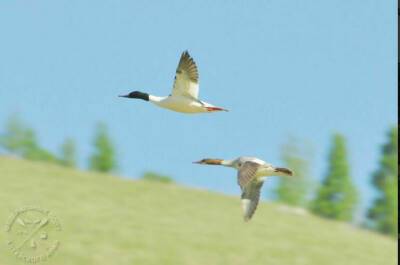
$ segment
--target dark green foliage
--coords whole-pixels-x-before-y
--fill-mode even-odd
[[[90,169],[101,172],[109,172],[115,170],[116,168],[115,152],[114,147],[108,134],[107,128],[104,124],[100,123],[97,127],[94,142],[94,148],[95,150],[91,157],[90,156],[89,165]]]
[[[352,219],[357,201],[357,193],[355,188],[352,183],[350,175],[350,171],[347,157],[347,153],[345,139],[342,135],[336,134],[333,138],[332,147],[329,156],[329,166],[327,174],[321,186],[317,192],[317,195],[311,206],[311,210],[315,213],[324,217],[341,220],[349,221]]]
[[[153,172],[145,172],[142,177],[143,180],[149,181],[153,181],[165,183],[171,183],[174,181],[169,176],[161,175],[157,173]]]
[[[398,156],[398,129],[394,127],[389,132],[387,136],[387,141],[382,148],[382,155],[378,170],[373,175],[373,184],[378,191],[378,195],[368,212],[368,216],[373,228],[385,234],[389,234],[397,237],[398,229],[397,225],[398,213]]]
[[[65,140],[61,147],[61,164],[68,167],[75,167],[76,165],[76,151],[75,142],[71,139],[69,138]]]
[[[5,128],[5,132],[0,136],[0,146],[1,146],[10,153],[27,159],[33,160],[37,160],[53,162],[59,162],[59,160],[52,154],[40,146],[38,142],[35,134],[33,130],[25,125],[19,118],[17,115],[14,115],[9,118]]]
[[[286,167],[292,170],[294,173],[294,177],[283,177],[279,178],[279,182],[275,192],[277,200],[289,205],[296,206],[305,206],[307,197],[310,191],[311,182],[310,179],[310,153],[306,145],[300,142],[296,139],[290,138],[287,143],[283,145],[281,150],[282,154],[282,159]]]

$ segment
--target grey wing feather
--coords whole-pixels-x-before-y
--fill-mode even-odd
[[[196,64],[193,59],[189,54],[188,51],[186,51],[182,53],[176,72],[177,74],[181,74],[183,70],[190,80],[196,83],[198,82],[199,74],[198,75],[198,70]]]
[[[258,169],[260,165],[256,163],[249,161],[248,161],[244,163],[243,164],[239,169],[237,178],[239,186],[240,186],[242,190],[243,190],[246,185],[254,178]]]
[[[259,202],[260,196],[260,191],[263,184],[263,182],[256,179],[252,181],[243,189],[243,191],[241,197],[242,206],[243,210],[243,216],[245,221],[249,221],[255,212]]]
[[[197,99],[199,91],[199,83],[198,85],[199,75],[198,70],[196,64],[192,58],[187,51],[182,53],[176,72],[174,84],[172,92],[172,95],[189,96],[190,98]]]

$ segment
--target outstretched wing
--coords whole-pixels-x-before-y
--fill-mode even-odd
[[[193,59],[186,50],[185,52],[182,53],[176,72],[174,84],[172,92],[172,95],[187,96],[196,99],[198,98],[199,88],[198,80],[199,76],[197,67]]]
[[[246,221],[250,220],[256,209],[259,201],[260,196],[260,192],[263,182],[256,179],[256,173],[260,166],[260,164],[251,161],[247,161],[239,168],[238,175],[238,183],[241,188],[242,192],[241,199],[242,206],[244,219]]]
[[[242,191],[241,200],[243,212],[243,216],[245,221],[249,221],[253,215],[254,214],[259,202],[260,196],[260,191],[263,184],[263,182],[256,179],[255,179],[248,183]]]

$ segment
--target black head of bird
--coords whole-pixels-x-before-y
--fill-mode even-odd
[[[126,95],[120,95],[119,97],[133,98],[140,99],[147,101],[149,101],[149,94],[138,91],[133,91]]]

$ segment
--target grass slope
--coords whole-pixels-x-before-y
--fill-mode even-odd
[[[18,208],[28,205],[37,205],[49,210],[57,216],[62,226],[62,230],[58,235],[61,245],[54,255],[45,264],[173,264],[219,264],[322,265],[340,264],[353,265],[387,265],[396,263],[396,245],[394,240],[341,223],[324,220],[310,215],[303,216],[281,211],[279,205],[268,203],[261,203],[252,221],[246,224],[242,220],[239,199],[209,192],[189,189],[172,184],[164,184],[153,182],[125,180],[114,176],[71,170],[53,165],[0,157],[0,225],[5,224],[8,217]],[[6,245],[4,231],[0,231],[0,265],[25,264],[12,255]]]

